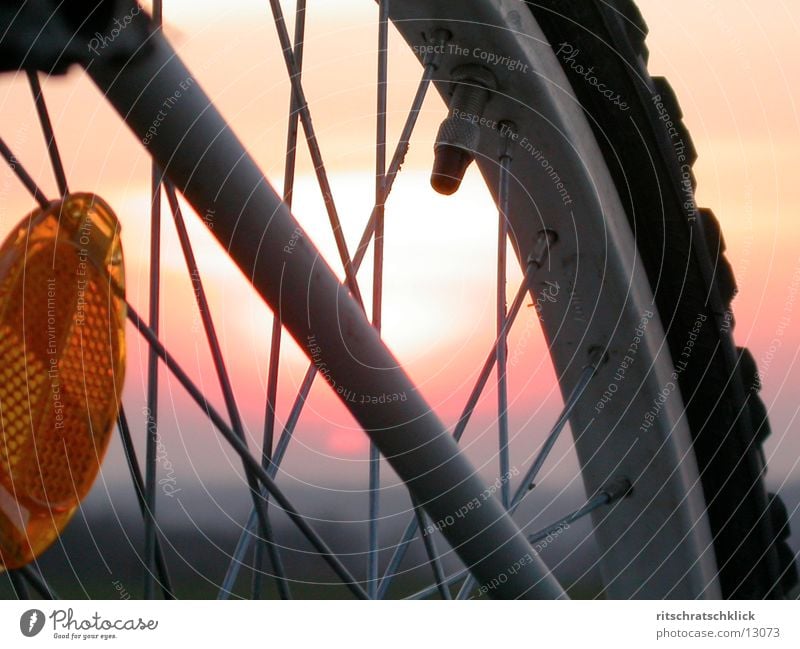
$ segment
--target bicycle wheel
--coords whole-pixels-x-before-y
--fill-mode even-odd
[[[720,289],[730,294],[731,277],[721,261],[715,265],[696,242],[707,214],[694,220],[649,99],[635,84],[649,79],[641,68],[631,68],[641,50],[621,61],[603,52],[609,86],[618,84],[641,123],[641,150],[629,151],[630,137],[620,126],[620,105],[595,95],[549,43],[594,41],[596,46],[627,52],[629,32],[605,3],[557,13],[542,2],[381,3],[380,21],[376,205],[356,253],[351,257],[338,218],[300,80],[305,3],[299,3],[293,47],[276,1],[271,3],[293,88],[283,203],[269,189],[254,163],[157,30],[121,54],[92,62],[87,71],[153,155],[156,198],[163,182],[192,278],[197,270],[175,192],[177,187],[199,214],[214,214],[214,233],[259,292],[278,313],[273,338],[262,462],[247,453],[245,433],[201,286],[197,295],[230,423],[214,410],[158,339],[159,198],[153,200],[153,288],[148,327],[131,308],[132,321],[152,346],[148,379],[148,445],[144,477],[139,474],[124,415],[119,419],[135,483],[145,513],[146,596],[154,596],[157,582],[170,594],[156,523],[157,369],[159,358],[209,414],[243,460],[254,508],[239,547],[255,540],[257,574],[263,571],[268,553],[272,575],[282,596],[288,596],[290,580],[281,569],[281,551],[272,534],[264,487],[357,596],[383,596],[418,526],[441,597],[451,596],[450,583],[464,574],[445,575],[433,539],[440,532],[476,578],[478,591],[491,597],[561,596],[560,590],[396,363],[383,347],[363,312],[356,274],[372,234],[383,241],[383,207],[406,150],[420,104],[415,100],[398,151],[386,166],[386,44],[389,19],[423,61],[422,95],[432,81],[451,111],[437,138],[434,184],[450,193],[459,183],[464,166],[474,157],[499,207],[497,339],[453,433],[459,441],[494,364],[497,366],[500,477],[497,490],[504,508],[513,512],[532,484],[569,417],[586,492],[587,504],[563,520],[591,514],[608,597],[780,596],[793,581],[793,561],[778,536],[786,534],[778,505],[768,507],[760,478],[756,430],[764,430],[765,417],[754,392],[745,393],[720,299]],[[336,390],[370,437],[370,541],[365,588],[298,513],[273,481],[306,396],[317,373]],[[508,329],[528,292],[539,312],[566,407],[512,495],[506,385]],[[303,125],[344,269],[346,290],[290,216],[297,120]],[[409,524],[381,580],[377,534],[380,452],[411,490],[416,523]],[[281,324],[296,337],[312,363],[277,447],[274,446],[274,409]],[[510,309],[505,309],[505,257],[507,235],[520,262],[524,280]],[[381,244],[376,247],[372,324],[381,329]],[[397,395],[395,403],[352,403],[354,395]],[[175,98],[167,114],[154,123],[166,98]],[[468,597],[474,589],[469,578],[458,592]],[[665,237],[677,254],[662,254]],[[142,12],[131,13],[131,24],[141,24]],[[562,520],[542,530],[545,534],[562,526]],[[650,210],[653,195],[664,209]]]
[[[673,360],[681,369],[678,383],[685,405],[712,532],[722,591],[726,597],[759,598],[786,594],[798,581],[793,554],[784,541],[788,535],[786,511],[778,496],[767,494],[762,483],[765,466],[762,445],[769,432],[766,409],[758,396],[760,384],[755,363],[748,350],[734,347],[732,304],[737,285],[727,259],[719,223],[710,210],[697,208],[694,199],[695,180],[691,168],[697,156],[675,95],[664,78],[651,78],[647,72],[646,25],[633,1],[616,1],[561,5],[548,1],[527,3],[551,43],[560,43],[555,51],[589,119],[623,201],[666,333]],[[612,103],[591,83],[574,54],[596,64],[595,73],[615,89]],[[687,355],[687,332],[693,331],[700,313],[706,316]],[[630,99],[628,110],[617,110],[620,96]]]

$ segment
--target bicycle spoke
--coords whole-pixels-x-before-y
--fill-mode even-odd
[[[133,307],[128,303],[128,317],[168,369],[178,380],[195,402],[206,414],[228,443],[267,490],[319,554],[356,597],[367,600],[367,594],[320,536],[291,503],[260,463],[249,451],[244,443],[228,425],[182,368],[161,343],[155,333],[141,318]]]
[[[498,193],[498,223],[497,272],[496,303],[497,317],[497,336],[498,342],[496,346],[498,417],[499,466],[502,483],[501,490],[501,502],[508,509],[510,501],[510,487],[508,477],[510,470],[508,414],[507,367],[507,339],[506,268],[508,225],[509,182],[511,158],[511,138],[506,135],[503,150],[500,157],[500,167]],[[509,128],[508,133],[512,132]]]
[[[148,355],[146,402],[145,494],[145,502],[150,515],[145,519],[144,540],[144,550],[146,571],[144,587],[144,599],[154,598],[155,581],[156,501],[158,423],[158,358],[151,346]],[[163,176],[154,160],[151,165],[151,212],[149,286],[149,326],[157,337],[159,330],[160,274],[161,184]],[[162,23],[162,0],[153,0],[153,22],[155,30],[160,30]]]
[[[313,367],[308,370],[280,438],[275,450],[274,456],[267,469],[268,474],[274,479],[292,438],[302,408],[302,404],[310,389],[316,371]],[[235,552],[231,559],[221,588],[218,594],[218,599],[227,599],[232,587],[236,580],[245,555],[248,550],[257,521],[256,511],[251,510],[248,520],[240,535]]]
[[[388,39],[388,8],[389,0],[380,0],[379,5],[377,102],[376,119],[375,223],[373,277],[373,297],[372,322],[377,331],[381,332],[382,318],[385,197],[384,192],[386,168],[386,138]],[[380,455],[374,442],[370,441],[369,448],[369,514],[368,537],[367,584],[369,596],[374,599],[377,594],[379,574],[379,526],[380,504]]]
[[[271,475],[275,475],[286,453],[296,427],[304,404],[313,383],[314,378],[316,374],[316,367],[309,367],[303,380],[299,391],[286,422],[278,443],[275,449],[274,458],[270,467]]]
[[[384,599],[393,578],[405,556],[408,547],[413,541],[419,528],[417,518],[412,516],[404,531],[399,544],[396,546],[388,565],[380,582],[377,597],[379,599]]]
[[[246,539],[250,539],[251,530],[257,524],[257,517],[254,510],[252,510],[247,524],[240,535],[235,549],[230,561],[221,585],[217,593],[216,600],[228,600],[232,596],[242,563],[247,550]]]
[[[267,469],[269,475],[274,479],[287,450],[299,418],[304,403],[316,374],[316,367],[312,366],[308,369],[275,449],[274,456]],[[230,593],[232,584],[236,581],[241,566],[250,544],[257,520],[255,511],[251,510],[248,520],[241,533],[234,553],[228,566],[223,584],[218,594],[218,599],[226,599]]]
[[[566,425],[575,407],[594,376],[603,358],[601,354],[596,354],[594,359],[583,370],[575,386],[571,392],[556,422],[547,437],[545,443],[518,487],[511,502],[509,512],[513,514],[526,495],[534,488],[536,478],[559,436]]]
[[[146,438],[145,461],[145,503],[150,516],[145,519],[144,532],[144,554],[146,570],[144,589],[144,599],[153,599],[155,588],[155,577],[156,499],[158,427],[158,358],[152,347],[148,352],[147,384],[146,393]],[[159,329],[160,285],[161,177],[157,164],[153,163],[151,173],[151,219],[150,242],[149,291],[149,326],[157,337]]]
[[[352,294],[360,301],[360,294],[355,276],[359,265],[350,259],[340,226],[340,222],[333,199],[324,164],[314,130],[308,106],[299,76],[299,70],[292,49],[279,0],[270,0],[274,20],[293,92],[297,97],[298,111],[323,197],[332,225],[340,256],[344,266],[347,283],[352,292],[355,285],[356,291]],[[392,182],[402,163],[410,136],[433,72],[436,68],[439,55],[432,55],[425,67],[421,87],[408,120],[408,129],[404,129],[405,138],[401,137],[401,143],[406,142],[405,149],[401,156],[396,156],[397,162],[395,170],[386,175]],[[372,216],[362,240],[371,237],[374,225]],[[363,248],[360,242],[359,251]]]
[[[195,296],[217,376],[226,406],[232,430],[246,446],[246,437],[243,424],[228,375],[200,274],[188,235],[174,187],[170,181],[164,180],[164,186],[182,250],[193,285]],[[272,532],[265,501],[261,496],[256,477],[244,466],[245,472],[253,501],[253,505],[257,511],[262,534],[275,569],[279,592],[285,597],[289,596],[288,587],[283,570],[282,561],[278,555]]]
[[[43,133],[59,193],[63,198],[68,192],[68,186],[62,162],[55,138],[52,124],[38,77],[38,72],[31,70],[26,71],[41,127]]]
[[[282,332],[280,313],[276,312],[273,316],[267,383],[264,428],[262,447],[262,464],[268,469],[272,464],[277,393],[279,373]],[[292,206],[296,165],[296,156],[298,129],[297,96],[292,92],[290,97],[284,175],[283,199],[290,210]],[[295,12],[294,55],[298,70],[298,79],[302,75],[306,4],[306,0],[298,0]],[[256,544],[254,553],[252,589],[254,599],[259,599],[261,588],[261,573],[263,565],[263,553],[261,544]],[[237,544],[237,551],[240,544],[247,544],[243,535]]]
[[[291,208],[293,200],[294,183],[296,170],[296,158],[299,121],[298,102],[297,94],[291,93],[288,119],[287,138],[284,174],[284,190],[283,194],[284,202]],[[293,53],[297,69],[297,76],[298,82],[302,78],[306,8],[306,0],[297,0],[295,15],[295,25]]]
[[[15,174],[23,185],[42,208],[47,208],[49,202],[44,194],[13,153],[2,138],[0,138],[0,153]]]
[[[584,368],[575,386],[571,392],[556,422],[546,438],[543,446],[515,492],[508,509],[509,514],[513,515],[524,498],[535,486],[535,480],[544,464],[555,443],[566,425],[572,412],[594,376],[603,358],[601,354],[595,352],[595,357],[590,364]],[[463,586],[456,599],[465,599],[474,587],[475,583],[474,579],[470,576]]]
[[[455,427],[453,435],[457,442],[461,439],[468,423],[491,373],[497,358],[496,349],[501,338],[507,334],[517,317],[529,289],[528,284],[533,270],[541,266],[546,247],[540,258],[529,261],[528,268],[505,320],[505,328],[500,332],[501,336],[496,339],[486,359],[471,393]],[[381,580],[378,595],[379,600],[385,596],[391,582],[416,534],[418,528],[416,520],[413,516],[407,525],[400,542],[396,547]]]
[[[632,486],[627,479],[622,478],[611,482],[599,493],[580,508],[551,524],[539,531],[528,536],[529,543],[533,544],[560,530],[606,505],[610,504],[626,496],[631,492]],[[439,591],[438,585],[432,585],[411,595],[405,599],[424,599]],[[442,580],[445,585],[449,586],[470,575],[465,568]]]
[[[410,141],[420,112],[432,80],[433,73],[437,69],[439,56],[438,54],[427,55],[422,77],[419,83],[402,131],[394,152],[388,169],[384,177],[383,199],[385,203],[388,199],[397,176],[410,146]],[[355,253],[353,262],[356,272],[358,272],[375,230],[376,216],[378,207],[376,204],[373,208]]]
[[[370,442],[369,450],[368,505],[368,550],[366,579],[368,592],[371,599],[375,599],[377,595],[379,576],[379,525],[378,521],[380,513],[380,454],[374,443]]]
[[[439,54],[431,54],[426,60],[424,70],[402,132],[394,152],[392,160],[385,176],[384,200],[388,197],[409,147],[410,140],[420,111],[430,85],[433,73],[437,69]],[[272,466],[278,468],[283,454],[279,449],[288,445],[308,397],[316,375],[316,366],[311,362],[299,390],[278,444]],[[243,529],[236,551],[229,565],[226,579],[234,578],[237,573],[249,546],[255,518],[252,511],[247,524]],[[356,252],[353,263],[356,273],[360,268],[374,231],[377,206],[374,206]],[[225,597],[222,589],[219,595]]]
[[[494,367],[497,357],[497,347],[501,338],[497,338],[494,342],[492,347],[477,378],[476,382],[454,429],[453,437],[459,442],[463,435]],[[533,270],[539,267],[530,262],[506,317],[505,322],[505,327],[501,332],[501,337],[507,337],[508,333],[513,325],[529,290],[529,281]]]
[[[628,495],[632,488],[631,483],[626,479],[619,479],[611,483],[581,507],[543,529],[530,535],[528,539],[531,544],[535,543],[558,531],[584,517],[589,515],[596,510]]]
[[[144,521],[152,517],[152,512],[148,510],[144,494],[145,494],[144,482],[130,431],[129,423],[122,404],[120,406],[117,419],[120,436],[126,460],[134,487],[137,500]],[[155,543],[155,559],[161,588],[165,599],[175,599],[171,586],[171,582],[161,544],[156,534]],[[155,520],[151,523],[155,526]]]
[[[375,186],[375,223],[373,285],[373,325],[380,334],[382,319],[382,289],[383,273],[385,197],[384,191],[386,170],[387,95],[388,85],[387,77],[388,55],[388,8],[389,0],[379,0],[378,63],[376,135]]]
[[[297,100],[297,108],[306,138],[307,144],[333,232],[338,252],[344,268],[346,283],[354,298],[363,305],[354,269],[344,236],[327,173],[311,118],[310,112],[300,80],[300,70],[294,55],[292,46],[279,0],[270,0],[273,17],[288,73],[293,93]]]
[[[268,469],[272,464],[274,436],[275,415],[281,344],[282,326],[278,312],[273,317],[269,364],[268,369],[264,427],[262,445],[262,466]],[[253,566],[253,576],[251,585],[252,599],[261,599],[262,583],[261,577],[264,565],[264,544],[257,542],[254,549]],[[280,595],[282,599],[290,599],[291,595],[283,566],[279,548],[274,546],[272,561],[277,571],[283,578],[277,580]],[[263,493],[264,499],[264,506],[268,513],[269,501],[267,495]]]
[[[438,584],[433,584],[404,598],[407,600],[417,600],[424,599],[440,592]],[[445,587],[449,587],[466,577],[470,576],[469,572],[466,567],[443,579],[443,583]]]
[[[432,532],[428,531],[427,517],[423,510],[414,502],[413,507],[418,527],[420,528],[423,541],[434,576],[434,580],[442,598],[446,600],[452,599],[451,593],[445,583],[445,578]]]

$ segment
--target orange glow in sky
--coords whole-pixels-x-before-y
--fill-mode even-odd
[[[800,7],[771,2],[769,14],[759,13],[760,3],[683,0],[667,3],[645,0],[639,3],[650,26],[651,72],[667,76],[676,90],[700,156],[696,167],[700,204],[712,206],[721,222],[741,293],[734,303],[739,343],[749,346],[765,372],[765,396],[772,409],[771,478],[780,481],[795,469],[800,443],[793,421],[797,411],[796,386],[800,381],[796,358],[800,342],[800,295],[789,305],[800,263],[800,194],[796,158],[800,145],[797,106],[800,65],[796,52]],[[454,198],[437,197],[428,187],[432,140],[444,109],[433,91],[424,106],[411,150],[387,206],[384,337],[448,426],[455,422],[493,339],[496,226],[496,210],[476,174]],[[304,82],[350,248],[354,249],[374,201],[375,3],[338,0],[334,3],[309,3]],[[277,188],[282,182],[288,91],[285,69],[265,4],[254,0],[211,5],[175,0],[165,2],[166,33]],[[98,192],[113,205],[122,221],[130,300],[143,314],[147,307],[149,161],[142,148],[79,70],[45,81],[44,86],[72,189]],[[191,219],[189,229],[250,434],[257,441],[261,433],[271,317],[198,219]],[[516,447],[530,454],[560,406],[560,398],[534,314],[524,311],[509,343],[521,362],[511,369],[511,402],[526,405],[525,415],[511,415]],[[220,403],[190,283],[170,221],[165,217],[162,338],[193,376]],[[291,468],[298,473],[337,457],[365,461],[367,440],[331,392],[318,385],[301,420],[298,439],[302,449]],[[48,192],[56,193],[25,80],[7,75],[0,80],[1,135]],[[309,160],[301,146],[294,212],[333,267],[341,268]],[[396,141],[420,74],[419,65],[395,33],[391,36],[389,142]],[[0,170],[0,229],[7,232],[32,206],[8,169]],[[284,348],[278,417],[286,417],[308,362],[291,342]],[[130,363],[126,390],[137,402],[143,400],[147,346],[129,329]],[[495,394],[490,381],[466,444],[492,445]],[[191,409],[176,382],[163,379],[164,412]],[[188,444],[192,434],[210,440],[206,432],[170,425],[174,443]],[[198,465],[216,465],[216,445],[209,445],[192,456]],[[520,276],[516,267],[509,274],[509,297],[513,294]],[[370,287],[370,254],[359,276]],[[766,361],[777,340],[780,350]]]

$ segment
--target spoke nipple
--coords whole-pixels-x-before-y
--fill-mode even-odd
[[[628,479],[623,477],[611,481],[601,488],[600,495],[607,497],[607,504],[629,496],[633,493],[633,485]]]
[[[423,65],[432,67],[434,70],[438,69],[441,60],[441,56],[445,51],[445,44],[453,37],[449,30],[442,28],[438,28],[433,30],[426,39],[427,43],[432,46],[427,51],[423,59]]]
[[[541,268],[549,253],[550,247],[554,245],[558,239],[558,235],[554,230],[548,229],[544,229],[538,232],[537,239],[527,259],[528,267]]]
[[[607,352],[604,348],[597,346],[589,348],[589,364],[585,367],[594,369],[594,373],[596,373],[602,365],[606,363],[609,357]]]
[[[443,44],[449,41],[453,37],[450,31],[444,28],[437,28],[432,30],[429,37],[430,41],[436,44]]]
[[[512,121],[504,120],[499,123],[499,131],[501,138],[498,155],[499,159],[512,159],[512,147],[518,136],[516,124]]]
[[[464,65],[455,69],[452,74],[453,88],[449,105],[449,116],[441,123],[434,146],[434,162],[430,185],[440,194],[451,195],[459,188],[467,169],[472,161],[480,141],[483,111],[492,91],[496,86],[494,76],[487,70],[477,65]]]

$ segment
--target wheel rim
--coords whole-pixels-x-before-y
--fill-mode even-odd
[[[508,213],[518,260],[530,259],[542,229],[558,233],[558,244],[551,249],[547,277],[532,286],[531,295],[539,296],[548,286],[544,281],[556,282],[578,295],[570,303],[542,301],[542,321],[565,398],[576,383],[590,350],[604,349],[611,357],[586,390],[585,399],[572,415],[573,431],[593,431],[577,435],[576,444],[587,494],[596,493],[613,477],[639,475],[642,468],[658,464],[665,473],[634,478],[634,493],[611,510],[594,516],[595,536],[602,549],[606,587],[611,598],[718,596],[711,538],[705,518],[701,487],[691,453],[690,433],[681,418],[682,404],[678,393],[670,392],[654,426],[647,431],[656,439],[638,441],[631,456],[631,421],[637,429],[653,406],[652,400],[670,380],[673,369],[657,314],[651,319],[634,362],[622,382],[612,380],[644,314],[653,311],[652,295],[621,204],[585,118],[551,49],[532,17],[517,2],[465,3],[456,16],[447,3],[434,3],[421,12],[411,3],[396,2],[395,24],[410,44],[418,44],[420,33],[448,23],[468,51],[494,51],[529,64],[533,72],[522,85],[513,74],[497,70],[499,90],[484,114],[494,122],[530,123],[530,140],[538,143],[533,154],[522,145],[515,158],[515,178]],[[495,141],[481,141],[478,163],[490,189],[498,187]],[[653,543],[652,534],[631,529],[631,521],[664,535],[664,511],[683,517],[661,543]],[[560,191],[536,166],[544,167],[539,151],[570,188],[570,202],[566,205]],[[617,384],[616,405],[594,412],[608,386]],[[594,439],[594,430],[602,430],[603,440]],[[681,503],[678,509],[664,504],[668,501]],[[643,585],[641,575],[653,575]],[[451,67],[464,61],[459,55]]]

